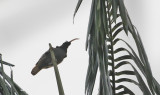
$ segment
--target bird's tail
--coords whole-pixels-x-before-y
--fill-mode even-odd
[[[31,73],[32,75],[36,75],[41,69],[37,66],[36,66],[32,69]]]

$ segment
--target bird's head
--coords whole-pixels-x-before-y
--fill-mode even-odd
[[[76,38],[74,39],[70,40],[72,41],[67,41],[63,43],[60,47],[66,50],[67,50],[67,49],[71,43],[72,42],[79,39],[80,38]]]

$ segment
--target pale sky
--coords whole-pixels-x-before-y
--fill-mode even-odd
[[[91,0],[84,0],[76,16],[73,25],[73,14],[78,0],[0,0],[0,52],[4,60],[11,63],[15,65],[13,69],[14,75],[14,81],[30,95],[58,95],[58,91],[53,67],[49,69],[40,71],[35,77],[30,74],[31,70],[35,65],[38,60],[45,51],[49,49],[49,43],[51,43],[53,47],[60,45],[64,42],[68,40],[68,41],[74,38],[80,38],[80,40],[74,41],[70,46],[68,50],[67,56],[59,66],[58,65],[59,69],[65,94],[68,95],[84,95],[85,79],[87,71],[88,61],[88,54],[85,50],[85,43],[87,30],[88,20],[90,10]],[[142,38],[149,60],[151,64],[153,75],[157,80],[160,84],[160,75],[159,77],[160,70],[159,68],[160,64],[160,60],[159,56],[160,52],[159,50],[160,46],[159,42],[160,40],[159,34],[159,29],[160,13],[158,10],[160,1],[156,0],[152,2],[144,0],[131,0],[127,2],[127,6],[131,19],[133,23],[138,29]],[[8,67],[4,67],[8,75],[10,70]],[[94,89],[97,91],[99,89]],[[97,95],[97,93],[93,94]]]

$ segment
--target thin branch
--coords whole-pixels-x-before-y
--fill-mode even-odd
[[[58,87],[59,93],[59,95],[65,95],[64,92],[61,80],[59,72],[57,65],[57,61],[54,54],[52,45],[49,43],[50,51],[52,61],[51,61],[54,67],[54,69],[56,77]]]

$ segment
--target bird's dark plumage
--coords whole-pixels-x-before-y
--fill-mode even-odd
[[[36,66],[32,69],[31,74],[34,75],[35,75],[42,69],[48,68],[53,66],[53,64],[51,62],[51,57],[49,49],[48,51],[47,51],[44,53],[36,64]],[[72,40],[68,42],[68,41],[65,42],[60,46],[55,47],[57,48],[53,48],[54,53],[55,55],[56,60],[57,58],[57,64],[60,64],[63,60],[66,56],[67,58],[67,50],[72,41],[77,40],[75,39]]]

